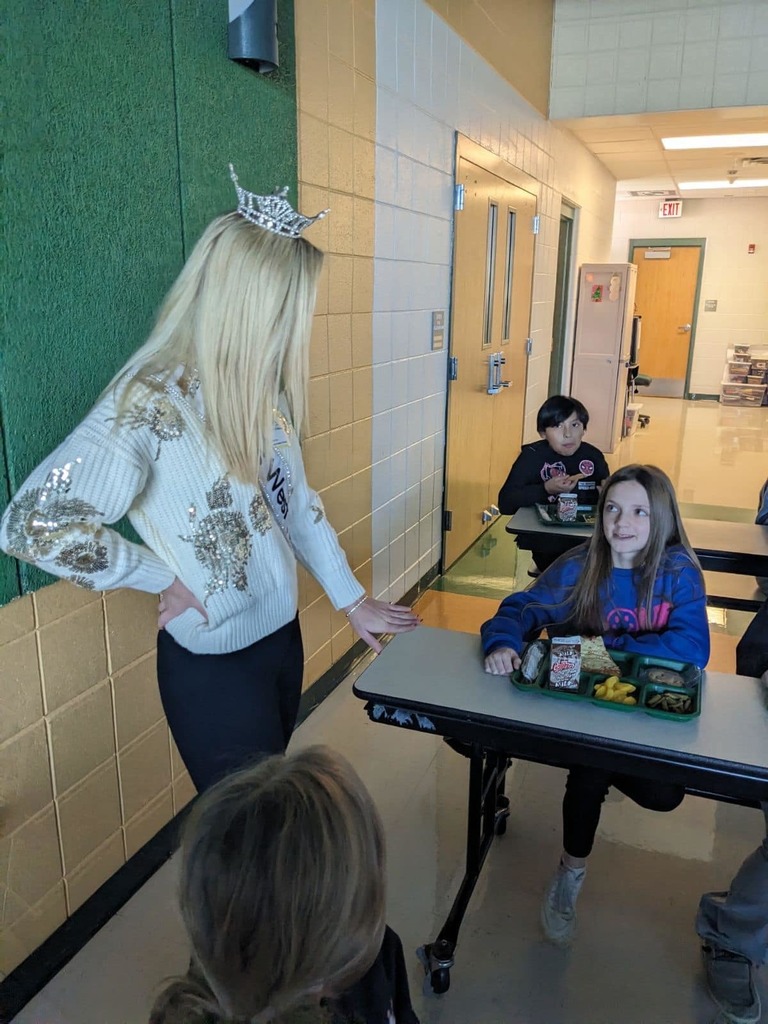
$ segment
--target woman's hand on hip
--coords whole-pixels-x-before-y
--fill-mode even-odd
[[[201,613],[207,622],[207,615],[205,609],[195,596],[177,577],[169,587],[159,594],[158,617],[158,628],[163,629],[173,619],[180,615],[189,608],[194,608]]]
[[[407,606],[391,604],[367,597],[361,604],[348,606],[353,610],[345,612],[353,629],[378,655],[383,647],[374,634],[397,633],[410,631],[419,625],[421,619]]]
[[[484,668],[487,673],[501,675],[507,675],[512,671],[520,667],[521,661],[520,657],[514,649],[507,647],[498,647],[485,657]]]

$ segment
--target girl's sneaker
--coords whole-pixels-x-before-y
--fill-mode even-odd
[[[545,894],[541,909],[541,922],[546,937],[556,945],[564,947],[570,944],[575,928],[576,913],[575,905],[586,874],[586,867],[576,868],[565,867],[561,862]]]

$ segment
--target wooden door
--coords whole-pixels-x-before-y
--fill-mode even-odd
[[[444,565],[449,567],[477,538],[492,520],[489,511],[521,445],[527,361],[527,341],[530,312],[534,235],[535,196],[459,154],[457,162],[457,183],[464,186],[463,209],[456,211],[453,277],[451,355],[457,372],[449,387],[446,464],[446,509],[450,514],[450,528],[445,531]]]
[[[684,397],[692,336],[701,251],[699,246],[669,246],[669,258],[647,258],[645,253],[654,252],[654,247],[634,247],[632,258],[638,269],[635,305],[637,313],[643,317],[639,361],[640,372],[654,379],[652,386],[642,391],[646,394],[671,397]]]

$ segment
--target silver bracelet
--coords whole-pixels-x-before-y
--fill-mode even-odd
[[[363,605],[367,599],[367,594],[365,594],[357,600],[345,613],[347,618]]]

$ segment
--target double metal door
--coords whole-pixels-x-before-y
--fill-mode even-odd
[[[457,161],[458,202],[455,217],[451,349],[452,380],[449,386],[446,466],[446,526],[443,564],[448,567],[475,541],[498,512],[495,506],[498,491],[521,447],[530,324],[536,196],[501,176],[502,162],[493,157],[494,173],[477,162],[477,147],[471,147],[473,160],[462,154],[461,138]],[[520,176],[510,165],[510,177]]]

